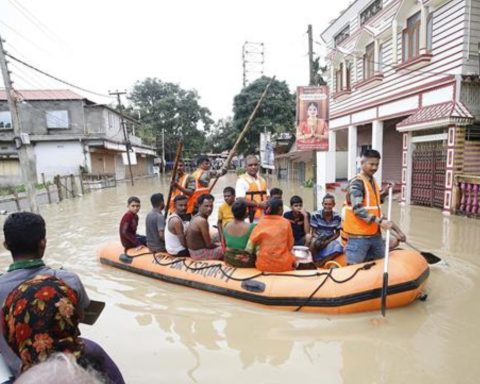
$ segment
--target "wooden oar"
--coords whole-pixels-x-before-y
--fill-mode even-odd
[[[178,166],[179,161],[183,148],[183,141],[180,141],[177,148],[174,165],[172,172],[172,174],[167,202],[165,208],[165,218],[167,217],[171,199],[173,191],[173,189],[172,185],[176,177]]]
[[[384,271],[383,276],[383,284],[381,292],[381,312],[383,317],[385,317],[386,309],[386,303],[388,287],[388,273],[389,251],[390,229],[386,230],[385,247]],[[389,186],[389,190],[388,197],[389,195],[388,205],[387,220],[390,221],[391,219],[392,202],[393,188]]]
[[[275,76],[273,76],[270,81],[267,85],[257,103],[242,131],[238,137],[234,145],[230,151],[225,163],[222,168],[228,169],[229,166],[241,141],[242,141],[248,131],[253,120],[262,102],[266,96],[269,88],[275,79]],[[209,193],[212,191],[220,176],[217,176],[214,180],[212,184],[209,188]]]
[[[424,257],[428,264],[435,264],[441,261],[442,259],[434,254],[429,252],[425,252],[420,250],[409,242],[405,242],[406,246],[407,245],[419,253]]]

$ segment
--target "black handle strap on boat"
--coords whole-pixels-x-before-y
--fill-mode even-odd
[[[370,263],[366,264],[361,267],[357,268],[353,274],[347,278],[343,280],[338,280],[333,277],[332,273],[334,269],[335,268],[331,268],[326,275],[324,279],[310,295],[303,304],[302,304],[295,309],[294,312],[298,312],[299,311],[311,301],[314,296],[323,286],[330,278],[333,281],[338,284],[342,284],[347,282],[354,278],[358,273],[359,271],[364,270],[368,270],[373,266],[375,265],[375,261]]]

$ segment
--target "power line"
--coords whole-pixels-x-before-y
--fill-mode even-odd
[[[4,22],[5,21],[0,20],[0,23],[20,37],[27,42],[36,48],[45,53],[49,53],[46,51],[34,42],[18,31]]]
[[[94,95],[104,97],[111,97],[111,95],[103,94],[93,91],[84,88],[71,83],[61,79],[44,71],[39,69],[34,66],[29,64],[24,61],[19,59],[12,55],[6,52],[5,51],[5,55],[13,60],[14,60],[21,64],[42,74],[66,85]]]
[[[11,4],[27,19],[39,30],[46,36],[53,41],[62,42],[61,38],[48,28],[49,27],[40,20],[25,7],[22,4],[15,0],[9,0],[10,4]]]

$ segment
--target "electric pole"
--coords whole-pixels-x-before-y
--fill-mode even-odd
[[[312,25],[310,24],[307,31],[308,33],[308,46],[309,66],[309,85],[312,86],[314,85],[314,78],[315,76],[314,71],[314,67],[313,62],[314,64],[313,57],[313,38]]]
[[[253,79],[257,75],[263,76],[264,70],[264,43],[249,42],[247,40],[242,47],[242,55],[243,77],[243,87],[245,87],[249,81],[249,73]]]
[[[121,125],[123,133],[126,149],[128,166],[130,175],[131,185],[134,186],[133,174],[132,169],[130,155],[131,145],[124,120],[123,109],[120,96],[126,94],[126,92],[119,92],[118,90],[115,92],[109,92],[109,95],[114,95],[117,97],[119,113],[120,113]]]
[[[17,99],[12,85],[13,83],[10,78],[10,71],[8,70],[3,43],[3,41],[0,35],[0,65],[10,112],[13,129],[15,137],[14,138],[15,144],[18,154],[20,167],[21,169],[22,181],[25,186],[27,199],[29,204],[30,211],[34,213],[39,213],[38,204],[37,206],[35,187],[36,175],[34,171],[33,153],[33,149],[30,143],[29,135],[22,132],[21,121],[17,106]]]
[[[162,173],[165,174],[166,170],[166,165],[165,148],[165,133],[163,128],[162,130]]]
[[[309,85],[314,87],[314,77],[315,77],[313,65],[313,37],[312,26],[310,23],[307,30],[308,38],[308,46],[309,68]],[[318,201],[317,196],[317,151],[313,149],[312,154],[312,162],[313,184],[313,190],[314,194],[313,199],[313,204],[314,210],[316,210]]]

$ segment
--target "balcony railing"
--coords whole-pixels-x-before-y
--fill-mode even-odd
[[[468,175],[456,175],[455,179],[459,190],[460,195],[457,209],[457,213],[463,215],[480,217],[480,201],[479,197],[480,193],[480,176]]]

